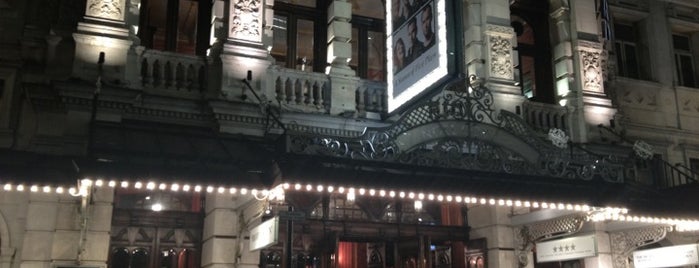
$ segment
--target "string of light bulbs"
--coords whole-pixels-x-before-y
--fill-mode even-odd
[[[270,189],[259,189],[243,187],[231,187],[185,183],[168,183],[151,180],[143,181],[111,180],[84,178],[78,182],[78,186],[53,186],[49,185],[1,183],[3,191],[25,192],[51,194],[68,195],[77,197],[89,194],[89,187],[104,187],[156,191],[187,192],[199,192],[234,195],[244,195],[251,194],[256,200],[272,200],[283,201],[285,192],[294,191],[336,194],[345,194],[350,201],[363,196],[419,201],[420,207],[424,201],[481,205],[516,207],[535,208],[585,212],[589,214],[588,220],[593,222],[608,221],[635,222],[673,225],[677,231],[699,231],[699,220],[689,219],[681,219],[630,215],[628,209],[621,207],[597,207],[584,204],[579,204],[560,202],[524,200],[515,199],[486,197],[448,193],[437,193],[360,187],[294,183],[284,183]]]

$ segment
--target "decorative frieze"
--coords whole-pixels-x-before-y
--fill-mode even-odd
[[[88,0],[87,2],[85,15],[92,17],[112,20],[123,21],[124,19],[125,0]]]
[[[636,249],[640,247],[658,242],[664,239],[668,232],[672,230],[672,227],[665,225],[654,226],[634,229],[611,233],[610,235],[612,251],[613,263],[613,268],[624,268],[628,267],[630,257],[632,252]]]
[[[621,103],[644,107],[653,108],[657,106],[658,91],[652,90],[646,90],[638,88],[624,88],[619,90],[622,92],[619,96]]]
[[[263,18],[262,11],[262,1],[258,0],[233,0],[230,5],[230,19],[229,28],[230,38],[255,42],[262,42],[262,19]]]

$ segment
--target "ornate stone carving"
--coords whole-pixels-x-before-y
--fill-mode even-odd
[[[262,2],[259,0],[236,0],[231,2],[230,17],[230,37],[236,39],[247,40],[245,41],[261,42],[262,24]]]
[[[581,54],[582,66],[583,82],[584,90],[587,91],[602,92],[603,87],[602,86],[603,79],[602,72],[602,53],[598,51],[595,52],[586,50],[581,50],[580,53]]]
[[[610,234],[613,262],[613,268],[627,268],[630,255],[634,250],[640,247],[658,242],[664,239],[668,231],[671,231],[671,226],[662,225],[660,226],[655,226],[615,232]]]
[[[88,16],[113,20],[123,21],[124,19],[125,0],[88,0],[86,10],[86,15]]]
[[[557,238],[571,235],[579,231],[582,227],[587,216],[583,214],[577,214],[535,223],[515,228],[515,239],[519,247],[516,251],[519,267],[526,267],[529,261],[528,256],[532,249],[535,242]]]
[[[513,72],[512,55],[511,51],[512,49],[512,45],[510,39],[499,35],[489,36],[490,48],[490,57],[491,65],[490,67],[491,75],[495,77],[509,79],[513,79]]]

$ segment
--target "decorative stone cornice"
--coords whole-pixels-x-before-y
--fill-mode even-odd
[[[631,253],[636,249],[643,246],[659,242],[665,238],[668,232],[672,230],[672,227],[667,225],[658,225],[656,226],[646,227],[610,233],[611,245],[613,261],[613,268],[624,268],[628,267],[629,258]]]

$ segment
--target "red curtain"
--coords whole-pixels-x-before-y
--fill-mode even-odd
[[[339,242],[338,250],[337,265],[338,268],[367,268],[367,250],[366,243]]]

